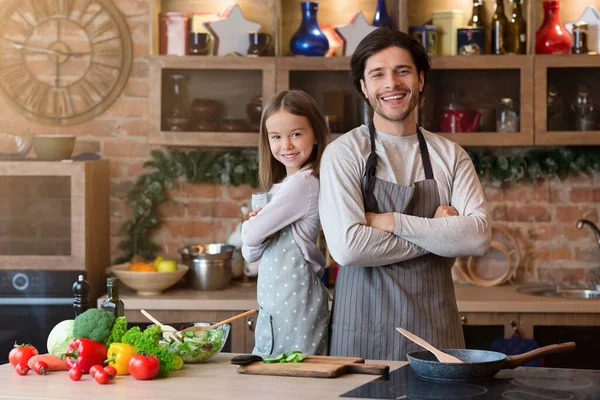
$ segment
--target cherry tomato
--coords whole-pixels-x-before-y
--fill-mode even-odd
[[[78,381],[81,379],[82,375],[83,374],[81,370],[77,368],[73,368],[71,369],[70,369],[68,374],[70,379],[74,381]]]
[[[20,375],[26,376],[30,369],[26,363],[18,363],[15,367],[16,372]]]
[[[93,366],[92,366],[89,371],[89,375],[93,378],[95,377],[96,372],[103,369],[103,366],[98,364]]]
[[[102,384],[107,384],[109,381],[110,380],[109,375],[104,369],[99,369],[101,370],[97,370],[94,376],[94,380],[95,379],[97,383]]]
[[[36,348],[29,344],[25,344],[17,345],[15,342],[14,348],[10,351],[9,356],[9,362],[14,366],[20,363],[28,364],[27,363],[32,356],[39,354]]]
[[[147,356],[138,354],[132,357],[129,362],[129,371],[130,375],[139,380],[147,380],[152,379],[159,373],[160,363],[157,357],[150,355]]]
[[[112,380],[117,374],[117,369],[112,366],[109,365],[109,366],[104,367],[104,371],[108,374],[110,379]]]
[[[34,367],[34,371],[39,375],[46,375],[48,371],[48,364],[42,361],[37,361]]]

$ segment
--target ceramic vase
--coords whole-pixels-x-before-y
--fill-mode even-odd
[[[290,41],[290,51],[291,55],[315,56],[325,56],[329,48],[328,39],[319,27],[317,20],[318,3],[314,2],[301,2],[302,18],[302,23],[298,30],[295,32]]]
[[[371,25],[378,27],[386,27],[393,30],[393,22],[387,11],[385,0],[378,0],[376,11]]]
[[[536,35],[535,50],[536,54],[570,54],[572,45],[572,39],[569,33],[561,23],[559,10],[560,8],[560,1],[554,0],[543,2],[544,12],[544,19],[541,27],[537,30]]]

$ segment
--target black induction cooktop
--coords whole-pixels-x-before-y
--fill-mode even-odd
[[[585,370],[542,368],[522,367],[512,370],[503,370],[498,373],[495,378],[487,381],[468,383],[442,383],[419,379],[408,364],[376,380],[363,385],[341,395],[340,397],[419,400],[424,399],[456,399],[551,400],[600,400],[600,371],[594,370]]]

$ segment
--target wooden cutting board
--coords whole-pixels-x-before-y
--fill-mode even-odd
[[[364,359],[355,357],[312,356],[308,356],[303,362],[297,363],[276,363],[270,364],[259,361],[245,366],[238,366],[237,371],[243,374],[286,376],[322,378],[334,378],[347,373],[354,373],[378,375],[382,375],[389,372],[389,366],[385,365],[365,364]]]

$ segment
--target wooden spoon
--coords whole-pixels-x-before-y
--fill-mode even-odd
[[[424,348],[428,350],[435,355],[440,362],[445,363],[464,363],[461,360],[449,354],[443,352],[437,349],[426,341],[419,337],[409,332],[402,328],[398,327],[397,330],[403,335],[410,340]]]
[[[178,331],[173,327],[169,325],[165,325],[161,323],[147,312],[143,309],[142,308],[141,313],[145,316],[151,321],[157,325],[161,327],[163,334],[163,338],[166,339],[171,338],[169,337],[174,337],[174,333]]]
[[[252,314],[256,312],[258,310],[253,309],[251,310],[250,310],[240,314],[227,319],[212,325],[206,326],[196,326],[188,327],[181,332],[190,331],[210,330],[225,324],[241,318]]]

